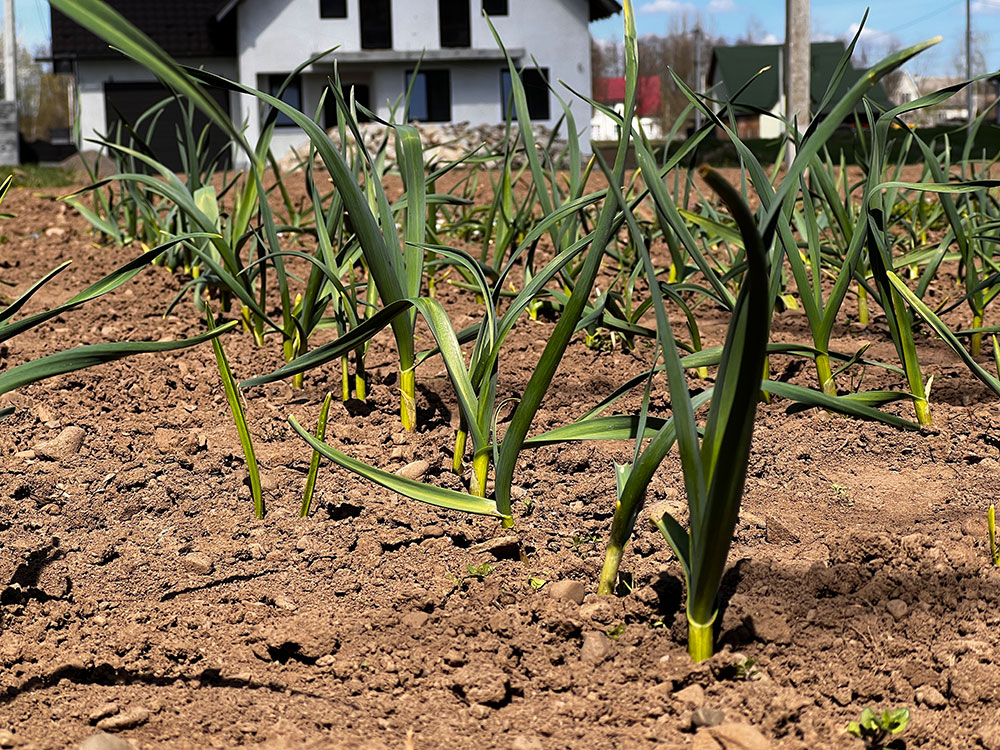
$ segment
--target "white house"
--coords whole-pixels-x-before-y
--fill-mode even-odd
[[[145,0],[112,0],[111,4],[182,63],[204,68],[265,91],[275,91],[283,79],[308,57],[332,48],[338,48],[308,68],[283,95],[309,115],[315,112],[336,60],[343,85],[354,89],[356,99],[386,120],[417,70],[408,118],[420,121],[502,123],[510,85],[506,64],[481,13],[486,11],[512,57],[521,69],[533,119],[552,127],[562,112],[544,82],[561,80],[575,89],[589,94],[591,85],[589,22],[620,12],[617,0],[173,0],[164,3]],[[130,122],[165,95],[151,75],[54,10],[52,14],[52,55],[57,70],[74,73],[78,91],[80,130],[84,138],[107,132],[121,116]],[[219,91],[215,95],[237,124],[245,124],[250,142],[257,140],[262,109],[256,100]],[[302,142],[304,134],[284,118],[280,118],[272,148],[279,155]],[[171,153],[175,112],[163,114],[154,140]],[[573,104],[579,123],[589,120],[589,107],[582,101]],[[333,126],[333,111],[328,106],[324,124]]]

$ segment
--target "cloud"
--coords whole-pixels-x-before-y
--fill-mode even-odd
[[[1000,0],[977,0],[971,4],[971,11],[974,13],[995,13],[1000,12]]]
[[[900,48],[902,43],[898,36],[890,32],[866,27],[861,32],[858,42],[858,50],[861,54],[860,60],[870,59],[879,59]],[[843,38],[847,43],[857,34],[859,25],[853,22],[848,29]]]
[[[889,47],[898,46],[900,42],[899,37],[890,32],[867,27],[862,30],[859,40],[860,44],[870,47]],[[849,39],[853,38],[857,33],[860,25],[852,22],[845,36]]]
[[[775,34],[768,32],[758,39],[753,40],[756,44],[767,45],[773,45],[778,44],[781,40]]]
[[[678,13],[683,14],[699,12],[699,8],[693,2],[682,0],[652,0],[640,6],[637,12],[644,13]],[[738,7],[735,0],[709,0],[706,10],[712,13],[723,13],[736,11]]]
[[[691,13],[697,11],[696,6],[690,2],[684,2],[676,0],[654,0],[639,7],[639,13]]]

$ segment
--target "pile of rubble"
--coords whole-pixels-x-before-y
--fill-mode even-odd
[[[453,124],[413,123],[420,133],[423,145],[425,164],[441,165],[456,161],[478,148],[475,159],[493,156],[491,163],[498,166],[503,160],[506,129],[503,125],[471,125],[467,122]],[[359,130],[369,153],[375,155],[386,138],[387,127],[379,123],[360,123]],[[310,143],[306,141],[283,156],[278,164],[285,170],[291,169],[309,157]],[[536,123],[532,128],[537,148],[544,149],[552,137],[552,130]],[[520,140],[518,127],[513,125],[510,136],[515,145],[514,165],[519,168],[524,162],[523,144]],[[558,164],[567,149],[567,142],[561,138],[552,142],[550,156]],[[385,156],[387,166],[392,166],[396,160],[394,135],[389,133]],[[331,129],[328,134],[336,145],[341,144],[338,129]],[[351,144],[356,140],[349,129],[346,136]]]

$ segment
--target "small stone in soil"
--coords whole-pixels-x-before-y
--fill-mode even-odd
[[[114,702],[109,702],[91,712],[89,716],[90,723],[94,724],[102,719],[119,714],[120,708],[118,704]]]
[[[745,724],[735,723],[726,723],[707,729],[712,737],[726,750],[771,750],[772,744],[755,728]]]
[[[142,707],[136,707],[120,714],[100,720],[97,725],[99,729],[109,732],[121,731],[139,726],[147,722],[150,716],[150,712],[146,709]]]
[[[209,557],[203,553],[195,552],[185,555],[182,559],[182,563],[185,569],[192,573],[199,575],[208,575],[213,572],[214,566]]]
[[[908,605],[903,601],[899,599],[891,599],[886,606],[887,610],[892,617],[897,621],[903,618],[908,613]]]
[[[524,735],[518,735],[511,739],[510,750],[543,750],[543,745],[540,739],[536,737]]]
[[[613,650],[613,645],[611,641],[605,633],[598,631],[589,631],[583,634],[583,644],[581,650],[581,660],[589,664],[596,665],[607,659],[611,654]]]
[[[474,551],[484,551],[489,552],[496,560],[508,559],[512,559],[516,560],[520,558],[520,539],[517,535],[493,538],[473,547]]]
[[[698,707],[693,712],[691,718],[691,724],[694,729],[704,727],[706,728],[718,726],[725,722],[726,716],[724,710],[705,707]]]
[[[0,730],[0,748],[12,748],[16,746],[17,742],[17,738],[8,730]]]
[[[134,745],[130,742],[124,739],[105,733],[90,736],[79,745],[79,750],[134,750]]]
[[[946,698],[934,686],[926,685],[917,689],[915,693],[916,701],[932,709],[939,709],[944,708],[947,704]]]
[[[397,473],[398,476],[413,480],[418,480],[422,478],[430,468],[429,462],[422,460],[417,460],[401,468]]]
[[[577,604],[582,604],[585,596],[585,589],[583,584],[579,581],[567,580],[563,580],[552,583],[547,587],[550,595],[554,598],[571,601]]]
[[[54,439],[37,443],[33,448],[37,457],[50,460],[57,460],[66,459],[78,453],[82,447],[86,433],[83,429],[77,426],[65,427]]]
[[[703,686],[694,684],[677,691],[673,695],[674,698],[681,702],[694,707],[700,707],[704,705],[705,697]]]

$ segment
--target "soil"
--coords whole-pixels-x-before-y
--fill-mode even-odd
[[[340,389],[337,367],[309,374],[301,391],[282,383],[249,390],[246,407],[264,477],[268,515],[253,518],[242,453],[209,346],[124,361],[34,384],[1,400],[17,410],[0,425],[0,747],[66,749],[103,729],[141,748],[457,748],[535,750],[566,748],[862,748],[844,729],[865,708],[910,707],[913,719],[903,736],[909,748],[1000,749],[1000,569],[989,564],[984,510],[1000,489],[996,400],[942,344],[925,335],[919,348],[926,375],[933,375],[933,428],[915,433],[811,411],[791,413],[780,399],[761,405],[744,506],[724,584],[718,655],[697,666],[686,656],[682,574],[665,541],[642,521],[624,559],[619,596],[594,594],[615,498],[613,462],[631,460],[626,442],[542,448],[523,457],[516,473],[516,529],[411,502],[325,464],[310,518],[297,517],[310,453],[286,424],[289,413],[313,427],[325,392]],[[392,341],[384,335],[370,354],[371,391],[368,403],[334,401],[327,440],[356,457],[392,471],[426,460],[426,480],[460,488],[449,467],[457,411],[440,360],[429,360],[418,373],[420,430],[408,435],[398,426]],[[0,277],[20,291],[66,258],[75,263],[41,292],[32,312],[95,280],[138,249],[98,246],[80,217],[30,191],[15,188],[7,197]],[[76,343],[187,336],[202,329],[189,301],[161,317],[181,282],[155,267],[107,297],[7,343],[3,367]],[[575,338],[534,429],[566,424],[652,360],[652,349],[641,341],[634,351],[589,349]],[[522,321],[515,330],[500,373],[500,398],[515,396],[527,381],[554,323]],[[850,307],[833,346],[852,353],[869,340],[869,356],[891,362],[895,355],[880,315],[862,328]],[[248,336],[232,334],[223,341],[238,378],[267,372],[281,362],[277,346],[254,348]],[[679,463],[671,456],[652,485],[648,502],[683,507]],[[790,310],[775,317],[774,339],[808,342],[802,312]],[[816,386],[811,364],[776,356],[771,369],[786,380]],[[441,284],[441,298],[458,319],[476,309],[465,293]],[[719,311],[703,311],[705,344],[720,342],[727,321]],[[906,387],[899,375],[869,368],[863,387]],[[968,326],[960,309],[948,321]]]

